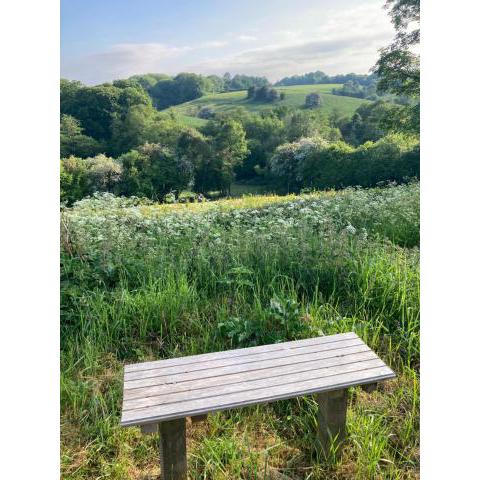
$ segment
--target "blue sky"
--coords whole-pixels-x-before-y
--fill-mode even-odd
[[[383,8],[384,0],[192,0],[61,0],[61,77],[80,80],[90,85],[147,72],[175,74],[184,71],[206,74],[241,73],[267,76],[272,82],[284,76],[318,70],[331,74],[353,72],[366,74],[378,56],[378,49],[390,42],[394,32],[387,13]]]

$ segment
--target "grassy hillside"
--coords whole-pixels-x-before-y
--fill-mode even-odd
[[[179,114],[188,122],[191,122],[184,117],[196,117],[199,109],[204,106],[207,106],[218,112],[226,112],[238,107],[243,107],[252,112],[257,112],[279,106],[283,105],[298,108],[303,108],[305,101],[305,96],[310,93],[314,92],[320,94],[323,100],[323,106],[320,108],[327,113],[337,110],[341,116],[351,116],[358,107],[363,103],[369,101],[350,97],[331,95],[332,88],[341,87],[339,84],[320,84],[318,85],[305,85],[281,87],[274,87],[280,92],[285,92],[287,98],[271,103],[264,103],[247,100],[246,95],[246,91],[239,91],[208,95],[176,106],[169,109]],[[197,119],[197,126],[201,121],[201,119]]]
[[[399,376],[368,396],[358,387],[349,390],[346,444],[341,458],[320,459],[316,434],[316,408],[312,396],[213,414],[204,423],[187,425],[189,479],[193,480],[288,479],[306,480],[389,479],[419,479],[419,184],[380,189],[325,192],[299,196],[249,196],[237,199],[191,204],[159,205],[106,195],[84,200],[62,213],[61,352],[61,443],[62,479],[144,480],[158,478],[158,436],[142,436],[138,428],[120,428],[123,364],[354,331],[364,339]]]

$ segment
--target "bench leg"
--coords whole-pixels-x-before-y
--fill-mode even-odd
[[[163,422],[159,425],[160,439],[160,456],[161,480],[187,480],[187,474],[186,438],[186,418]]]
[[[316,394],[316,398],[318,405],[318,436],[323,455],[328,459],[334,452],[336,456],[340,455],[342,443],[345,438],[346,430],[347,388],[346,389]]]

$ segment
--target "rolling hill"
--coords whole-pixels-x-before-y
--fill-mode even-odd
[[[239,91],[207,95],[191,101],[167,109],[167,111],[172,111],[179,115],[180,119],[191,126],[199,126],[206,121],[196,117],[200,107],[207,106],[218,112],[227,112],[235,108],[241,107],[253,112],[257,112],[284,105],[296,108],[302,108],[305,102],[305,96],[310,93],[314,92],[320,94],[323,100],[323,104],[320,108],[327,113],[331,113],[336,109],[341,116],[351,116],[360,105],[369,101],[366,100],[343,96],[339,96],[331,94],[332,88],[341,87],[341,84],[317,84],[313,85],[304,85],[280,87],[274,87],[279,93],[285,92],[285,100],[279,100],[273,103],[252,101],[246,98],[246,91]]]

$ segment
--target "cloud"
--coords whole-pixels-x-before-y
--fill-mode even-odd
[[[303,73],[314,70],[322,70],[329,74],[353,72],[366,73],[373,65],[378,57],[378,49],[388,44],[395,33],[385,10],[381,8],[383,0],[366,0],[360,7],[333,11],[328,11],[316,4],[312,8],[298,11],[290,18],[287,29],[282,25],[273,23],[266,28],[254,30],[255,35],[230,33],[229,42],[221,39],[200,41],[194,45],[179,46],[160,43],[124,43],[116,44],[104,51],[62,61],[62,77],[79,79],[89,85],[118,78],[125,78],[137,73],[160,72],[173,74],[183,71],[211,74],[221,74],[225,72],[264,75],[271,80],[276,80],[284,76]],[[246,49],[247,42],[254,42],[261,47]]]
[[[229,44],[225,41],[206,41],[194,46],[185,46],[179,47],[156,43],[127,43],[115,45],[105,51],[83,56],[66,62],[62,62],[62,77],[78,79],[88,84],[95,84],[113,79],[124,78],[141,73],[158,72],[174,74],[182,70],[182,58],[187,54],[204,49],[214,49],[223,48]]]
[[[250,35],[238,35],[235,39],[241,42],[245,42],[256,41],[257,39],[257,37]]]
[[[201,43],[198,47],[191,47],[192,49],[197,48],[220,48],[224,47],[228,45],[228,42],[224,41],[209,41]]]
[[[378,50],[389,43],[395,33],[386,14],[376,2],[337,13],[324,16],[325,21],[321,24],[313,22],[309,25],[306,19],[301,28],[286,30],[277,30],[269,33],[268,37],[272,42],[262,47],[238,52],[223,58],[208,59],[190,66],[197,72],[220,73],[226,71],[233,73],[259,74],[267,76],[271,80],[277,80],[284,76],[303,73],[314,70],[321,70],[329,74],[346,73],[350,72],[365,73],[373,66],[378,57]],[[318,16],[313,13],[309,16],[315,20]]]
[[[125,78],[138,73],[159,72],[173,73],[177,71],[176,61],[190,51],[192,47],[178,47],[157,43],[148,43],[138,44],[127,43],[115,45],[105,51],[88,55],[66,62],[62,62],[62,77],[78,79],[88,84],[94,84],[113,79]]]
[[[373,33],[369,35],[353,36],[334,39],[326,39],[300,43],[288,46],[271,46],[245,51],[227,58],[204,61],[191,67],[196,71],[201,71],[207,73],[221,73],[228,70],[232,73],[263,74],[272,80],[276,80],[285,75],[298,74],[313,70],[321,69],[329,73],[365,72],[375,63],[378,48],[386,43],[384,33]]]

